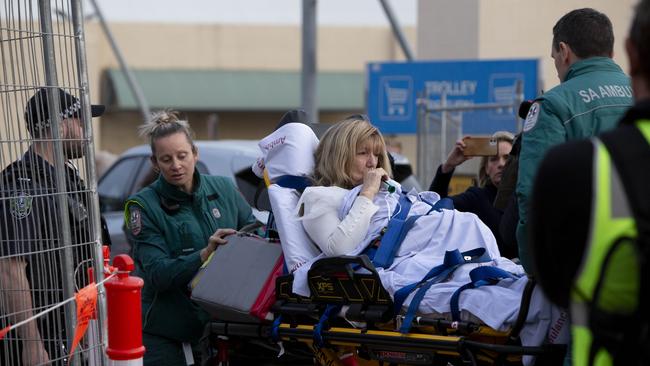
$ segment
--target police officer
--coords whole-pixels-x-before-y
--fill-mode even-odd
[[[571,11],[562,17],[553,28],[553,37],[551,53],[561,84],[536,99],[530,108],[523,127],[523,137],[519,160],[518,180],[516,190],[519,208],[519,222],[517,228],[517,239],[521,261],[525,269],[530,273],[527,242],[527,226],[529,195],[538,165],[545,153],[551,146],[571,140],[586,138],[613,128],[624,112],[632,103],[632,92],[628,78],[612,60],[614,39],[612,25],[607,16],[593,9],[587,8]]]
[[[89,192],[86,188],[75,167],[68,161],[65,167],[65,187],[58,187],[56,181],[55,159],[51,127],[55,119],[48,108],[48,97],[50,93],[58,93],[60,117],[59,131],[65,159],[77,159],[83,157],[86,147],[80,118],[81,104],[77,98],[58,88],[40,88],[27,102],[25,117],[33,142],[22,157],[3,170],[0,185],[0,286],[2,292],[1,309],[8,323],[15,324],[34,315],[34,309],[41,311],[64,300],[63,285],[64,273],[70,269],[63,266],[64,244],[73,246],[73,264],[79,276],[76,286],[84,286],[86,271],[79,266],[92,258],[91,246],[95,240],[90,231],[92,214],[88,209]],[[68,354],[63,310],[60,308],[34,321],[29,322],[9,333],[0,345],[0,364],[5,365],[30,365],[50,362],[56,364],[63,364]],[[62,236],[57,195],[65,189],[67,193],[66,199],[71,229],[71,243],[62,243]],[[91,112],[93,117],[102,115],[104,106],[92,105]]]
[[[175,113],[164,111],[153,115],[152,120],[141,127],[141,133],[148,138],[152,150],[151,162],[160,175],[156,181],[127,200],[125,211],[126,225],[138,273],[145,281],[142,297],[143,341],[146,348],[144,359],[145,365],[188,365],[199,361],[194,358],[192,350],[201,336],[209,315],[190,300],[188,284],[202,264],[218,246],[227,242],[225,236],[232,234],[238,229],[255,221],[250,207],[228,178],[200,174],[195,167],[198,157],[198,151],[192,140],[192,133],[187,122],[178,119]],[[213,279],[219,281],[228,279]]]
[[[642,0],[637,6],[626,47],[630,63],[630,74],[636,103],[625,115],[616,129],[602,134],[597,138],[564,144],[551,149],[541,164],[534,187],[531,204],[531,261],[535,276],[550,300],[561,306],[570,308],[573,340],[572,349],[574,365],[647,365],[650,361],[648,330],[648,251],[650,247],[650,197],[648,191],[650,184],[650,0]]]

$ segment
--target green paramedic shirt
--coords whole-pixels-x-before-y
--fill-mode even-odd
[[[524,123],[522,145],[519,160],[519,167],[516,191],[519,208],[519,222],[517,228],[517,237],[520,260],[528,273],[532,273],[528,256],[527,223],[529,198],[537,169],[545,153],[550,147],[567,141],[588,138],[615,127],[618,121],[633,102],[629,79],[612,59],[605,57],[595,57],[576,62],[569,68],[564,82],[537,98],[531,107]],[[560,202],[557,209],[563,209]]]
[[[198,341],[209,315],[191,301],[188,284],[201,265],[200,252],[208,243],[208,238],[219,228],[240,228],[255,221],[251,209],[229,178],[203,175],[196,172],[194,177],[195,187],[193,194],[188,194],[167,183],[162,177],[130,198],[126,203],[125,214],[127,233],[133,246],[133,254],[136,264],[136,273],[144,279],[142,298],[143,332],[185,342]]]

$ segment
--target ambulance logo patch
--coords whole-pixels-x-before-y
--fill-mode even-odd
[[[217,219],[219,219],[221,216],[221,214],[218,208],[213,208],[212,211],[213,216]]]
[[[538,102],[534,102],[531,106],[529,110],[523,126],[523,131],[526,132],[530,130],[536,125],[539,115],[540,107]]]
[[[133,235],[136,236],[140,233],[142,228],[141,217],[141,213],[139,208],[137,207],[133,207],[128,211],[130,212],[129,221],[129,228],[130,228]]]
[[[17,219],[23,219],[27,217],[31,214],[32,208],[33,199],[34,198],[23,192],[17,192],[10,202],[10,211],[12,216]]]

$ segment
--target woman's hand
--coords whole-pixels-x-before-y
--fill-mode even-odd
[[[216,249],[218,245],[222,245],[227,243],[225,236],[231,235],[236,233],[237,231],[233,229],[218,229],[213,235],[208,238],[208,244],[205,248],[201,250],[200,254],[202,262],[205,262],[209,257]]]
[[[382,179],[388,179],[389,177],[386,171],[382,168],[368,169],[364,174],[363,185],[361,190],[360,195],[364,196],[372,200],[379,190],[381,185]]]
[[[446,161],[441,168],[442,173],[446,174],[450,172],[457,166],[461,164],[471,158],[466,156],[463,153],[466,146],[464,139],[457,140],[455,146],[449,154]]]

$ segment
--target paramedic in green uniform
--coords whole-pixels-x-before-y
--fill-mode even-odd
[[[650,365],[650,344],[648,329],[648,276],[643,274],[642,265],[648,266],[648,241],[650,237],[650,193],[647,189],[650,181],[650,0],[641,0],[637,6],[626,45],[635,104],[625,115],[616,128],[590,140],[574,141],[552,148],[542,161],[536,178],[531,201],[531,263],[538,283],[553,303],[570,308],[571,315],[573,366],[598,365]],[[555,203],[562,202],[561,210]]]
[[[125,206],[125,221],[136,265],[136,274],[142,277],[145,282],[142,294],[143,341],[146,348],[144,365],[187,365],[199,362],[192,350],[201,336],[209,315],[191,301],[188,284],[202,264],[218,246],[227,243],[226,237],[245,225],[256,222],[251,209],[230,179],[224,177],[201,175],[195,168],[198,158],[198,152],[192,138],[192,132],[187,122],[178,119],[175,113],[164,111],[153,115],[152,120],[142,125],[139,132],[149,140],[152,152],[151,161],[155,170],[160,173],[158,179],[130,198]]]
[[[632,92],[629,79],[612,59],[614,39],[612,25],[607,16],[593,9],[587,8],[571,11],[562,17],[553,28],[553,37],[551,53],[561,83],[535,100],[529,111],[523,127],[523,134],[516,191],[519,208],[519,222],[517,226],[517,237],[520,259],[527,272],[531,273],[528,251],[527,223],[530,192],[539,164],[547,150],[553,146],[567,141],[587,138],[615,127],[618,121],[632,104]]]

